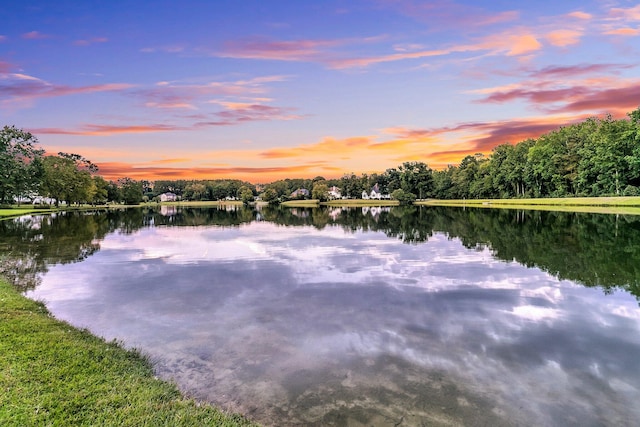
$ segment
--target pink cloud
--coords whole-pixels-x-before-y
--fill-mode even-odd
[[[519,56],[531,54],[541,49],[542,46],[534,34],[524,29],[515,29],[513,30],[505,31],[484,37],[473,43],[455,45],[440,49],[424,50],[409,52],[404,52],[370,57],[342,59],[333,59],[328,62],[333,68],[340,69],[358,67],[366,67],[374,64],[397,61],[450,55],[456,53],[484,51],[492,55],[502,54],[509,56]]]
[[[109,91],[121,91],[133,87],[133,85],[120,83],[113,83],[74,87],[72,86],[52,84],[45,81],[28,75],[15,73],[16,74],[0,74],[0,99],[4,104],[14,101],[21,101],[38,98],[64,96],[79,94]]]
[[[25,33],[21,36],[23,39],[32,40],[46,39],[51,37],[50,35],[44,34],[37,31],[30,31],[32,32]]]
[[[634,67],[634,65],[614,64],[577,64],[579,65],[567,66],[550,66],[531,73],[531,77],[538,79],[557,78],[567,78],[582,75],[587,75],[595,73],[609,73],[618,74],[620,70]]]
[[[607,112],[617,116],[623,116],[627,112],[635,109],[640,106],[640,81],[636,80],[620,87],[601,89],[595,89],[575,99],[561,107],[550,110],[553,112],[578,112],[582,111],[603,112]]]
[[[640,35],[640,27],[636,28],[622,27],[624,28],[619,28],[610,30],[605,32],[604,34],[609,35],[630,36],[636,36]]]
[[[451,28],[455,28],[459,31],[465,31],[470,28],[476,29],[476,28],[516,21],[519,17],[518,11],[506,11],[493,13],[469,4],[462,5],[451,1],[446,1],[440,0],[434,1],[406,0],[380,0],[379,3],[382,7],[388,8],[410,17],[418,21],[428,23],[430,28],[450,30]]]
[[[259,104],[249,104],[242,107],[238,106],[234,108],[221,111],[212,114],[212,119],[196,123],[194,127],[222,126],[229,125],[234,125],[246,122],[259,121],[284,120],[294,120],[303,118],[303,116],[297,115],[292,113],[292,109],[278,107]]]
[[[630,21],[640,21],[640,4],[633,7],[627,8],[611,8],[609,12],[609,18],[611,19],[625,21],[629,22]]]
[[[577,19],[582,20],[591,20],[594,16],[590,14],[585,12],[580,11],[576,11],[568,14],[567,16]]]
[[[86,39],[77,40],[72,44],[79,46],[87,46],[98,43],[105,43],[109,40],[105,37],[94,37],[96,38]]]
[[[309,40],[277,41],[262,39],[245,39],[226,43],[223,50],[218,56],[236,58],[259,59],[272,60],[295,61],[322,61],[326,59],[326,55],[324,49],[342,44],[343,42],[336,40]]]

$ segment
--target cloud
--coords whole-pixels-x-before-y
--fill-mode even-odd
[[[619,74],[620,70],[632,68],[636,65],[620,64],[576,64],[578,65],[566,66],[549,66],[530,73],[530,76],[537,79],[556,78],[567,78],[582,75],[589,75],[595,73],[606,73]]]
[[[64,96],[109,91],[122,91],[134,86],[130,84],[118,83],[112,83],[83,86],[77,86],[59,85],[50,83],[32,76],[16,73],[0,73],[0,101],[3,106],[14,106],[18,103],[39,98]]]
[[[611,8],[609,12],[608,18],[611,20],[617,20],[627,22],[640,21],[640,4],[629,8]]]
[[[615,116],[622,116],[628,112],[637,108],[640,106],[640,80],[634,80],[620,87],[601,89],[595,89],[580,96],[563,106],[550,110],[553,112],[576,112],[585,111],[608,112]]]
[[[46,34],[41,33],[37,31],[32,31],[23,34],[20,36],[24,39],[31,40],[35,40],[46,39],[51,38],[51,36]]]
[[[556,30],[550,32],[546,34],[546,38],[553,46],[564,47],[572,45],[579,43],[581,37],[583,33],[581,31],[573,30]]]
[[[87,46],[98,43],[104,43],[108,42],[108,38],[104,37],[94,37],[96,38],[86,39],[82,39],[74,41],[73,44],[77,46]]]
[[[520,18],[519,12],[515,11],[489,12],[480,7],[476,7],[469,4],[465,5],[443,0],[426,2],[417,0],[382,0],[377,3],[383,7],[402,14],[420,22],[427,23],[432,30],[449,30],[453,28],[459,31],[463,31],[516,21]]]
[[[292,114],[292,109],[278,107],[259,104],[248,104],[241,107],[236,102],[234,108],[214,113],[210,116],[214,119],[196,123],[193,127],[201,127],[239,124],[244,122],[257,121],[284,120],[294,120],[303,118],[303,116]]]
[[[233,58],[291,61],[303,61],[324,62],[327,58],[325,51],[326,48],[333,47],[344,43],[343,41],[333,40],[307,40],[277,41],[260,38],[254,38],[228,42],[225,44],[223,49],[217,56]]]
[[[8,39],[7,38],[7,37],[3,35],[0,35],[0,42],[2,42]]]
[[[319,155],[326,155],[339,153],[343,155],[347,155],[354,151],[362,152],[366,148],[371,147],[374,143],[374,137],[366,136],[361,137],[355,137],[343,139],[335,139],[331,137],[327,137],[323,139],[318,143],[288,148],[275,148],[261,152],[259,156],[267,159],[301,157],[307,157]]]
[[[622,27],[624,28],[619,28],[610,30],[605,32],[604,34],[610,35],[629,36],[636,36],[640,35],[640,27],[636,28]]]
[[[593,17],[593,15],[585,12],[579,11],[570,12],[567,16],[577,19],[582,20],[591,20]]]
[[[474,43],[453,45],[439,49],[422,50],[410,52],[405,52],[369,57],[341,59],[331,59],[328,63],[332,68],[343,69],[357,67],[366,67],[375,64],[405,60],[418,59],[441,56],[445,56],[458,53],[473,52],[484,52],[491,55],[521,56],[531,54],[543,48],[536,35],[525,29],[515,29],[486,36],[479,39]]]
[[[125,125],[121,126],[117,125],[108,125],[88,124],[74,130],[57,128],[39,128],[33,129],[32,133],[41,134],[68,135],[87,136],[106,136],[122,134],[134,134],[145,133],[166,132],[180,130],[184,130],[184,128],[171,125],[162,124],[148,125]]]
[[[537,109],[551,113],[568,112],[581,112],[593,114],[608,112],[617,116],[623,115],[627,112],[636,108],[640,105],[640,80],[632,79],[606,78],[593,78],[575,81],[569,80],[565,82],[552,79],[527,81],[504,88],[497,88],[484,90],[485,97],[475,102],[482,103],[502,103],[522,100],[527,102]],[[564,67],[560,68],[556,68],[541,70],[536,77],[547,77],[555,75],[566,76],[576,75],[587,71],[588,67],[568,68]],[[595,70],[599,69],[607,71],[614,70],[620,66],[602,64],[602,67],[592,66]]]
[[[209,167],[187,167],[181,168],[138,166],[134,164],[121,162],[105,162],[99,164],[101,176],[109,180],[113,180],[125,176],[137,179],[211,179],[222,178],[247,180],[253,182],[267,182],[278,179],[283,179],[288,177],[304,175],[313,176],[329,172],[333,174],[340,172],[337,168],[330,166],[323,162],[313,162],[287,166],[248,167],[244,166]]]
[[[206,104],[226,102],[232,103],[234,101],[223,101],[217,100],[211,101],[211,97],[241,97],[264,98],[263,95],[269,92],[268,84],[285,81],[289,78],[282,75],[271,75],[267,76],[261,76],[245,80],[225,81],[161,81],[152,87],[140,89],[132,94],[145,99],[144,105],[151,108],[174,109],[200,109]]]

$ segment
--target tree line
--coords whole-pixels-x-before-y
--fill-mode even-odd
[[[374,186],[382,193],[404,202],[427,198],[448,199],[597,196],[640,196],[640,107],[625,119],[599,118],[594,117],[514,144],[504,143],[496,146],[487,157],[480,153],[464,157],[458,165],[450,165],[442,170],[432,170],[425,162],[407,162],[380,173],[347,174],[337,179],[326,179],[321,176],[310,179],[285,179],[262,185],[231,179],[205,180],[177,180],[139,181],[129,178],[107,181],[97,174],[99,167],[78,154],[60,153],[54,156],[45,156],[33,134],[7,125],[0,132],[0,204],[11,204],[16,199],[27,199],[34,195],[49,196],[58,202],[77,203],[95,203],[118,202],[133,204],[157,199],[160,194],[170,192],[184,200],[210,200],[235,199],[247,202],[259,196],[265,201],[275,203],[291,199],[306,198],[326,200],[330,197],[329,189],[336,187],[344,198],[360,198],[363,192],[369,193]]]

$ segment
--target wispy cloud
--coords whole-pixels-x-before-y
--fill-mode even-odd
[[[323,162],[311,162],[288,166],[249,167],[245,166],[203,167],[165,167],[143,166],[121,162],[105,162],[99,164],[101,175],[108,179],[116,179],[123,176],[127,176],[137,179],[200,179],[233,178],[248,180],[252,182],[267,182],[293,176],[309,176],[329,173],[333,176],[341,171]]]
[[[379,0],[378,4],[382,7],[409,17],[417,21],[428,24],[430,29],[441,30],[447,30],[454,28],[463,31],[512,22],[519,20],[520,14],[517,10],[497,12],[486,11],[482,8],[468,4],[459,4],[448,0],[426,1],[412,0]]]
[[[122,134],[131,134],[150,133],[174,131],[181,130],[185,130],[184,128],[172,125],[163,124],[143,125],[110,125],[88,124],[82,126],[77,129],[47,128],[41,128],[33,129],[33,133],[40,134],[69,135],[86,136],[106,136]]]
[[[260,98],[270,91],[267,84],[286,81],[289,77],[281,75],[272,75],[270,76],[261,76],[244,80],[222,81],[217,80],[211,81],[163,81],[157,83],[152,87],[138,89],[133,95],[143,98],[145,106],[154,108],[171,109],[188,109],[195,110],[213,102],[221,102],[217,100],[212,101],[211,97],[247,97]]]
[[[79,46],[89,46],[95,44],[108,42],[108,38],[104,37],[93,37],[95,38],[85,39],[80,39],[73,42],[74,45]]]
[[[594,76],[578,79],[570,78],[590,71],[615,71],[625,67],[611,64],[594,65],[590,66],[564,67],[546,68],[534,74],[536,78],[507,86],[480,90],[473,92],[487,95],[475,102],[482,103],[503,103],[517,101],[525,101],[537,110],[553,113],[565,112],[597,114],[607,112],[617,116],[623,115],[627,112],[636,108],[640,105],[640,79],[625,79],[604,76],[600,77]]]
[[[120,83],[111,83],[82,86],[73,86],[53,84],[29,75],[17,73],[4,73],[0,72],[0,105],[7,107],[9,106],[14,107],[22,105],[25,101],[29,101],[39,98],[65,96],[98,92],[117,91],[122,91],[134,86],[130,84]]]
[[[53,37],[50,35],[41,33],[37,31],[32,31],[30,32],[24,33],[20,36],[24,39],[30,40],[34,40],[47,39]]]
[[[328,60],[327,48],[334,47],[345,43],[344,41],[334,40],[302,40],[282,41],[270,40],[262,38],[254,38],[227,42],[218,56],[222,57],[237,58],[270,60],[324,62]]]

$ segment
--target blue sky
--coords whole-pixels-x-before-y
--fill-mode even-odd
[[[338,177],[345,173],[381,171],[407,161],[424,161],[435,169],[458,163],[466,154],[489,153],[497,143],[515,143],[572,122],[608,113],[620,118],[640,105],[640,3],[625,0],[548,2],[371,0],[302,2],[284,1],[42,1],[0,2],[0,117],[0,125],[14,125],[33,132],[47,152],[76,152],[94,161],[107,178],[241,178],[256,183],[287,177]]]

